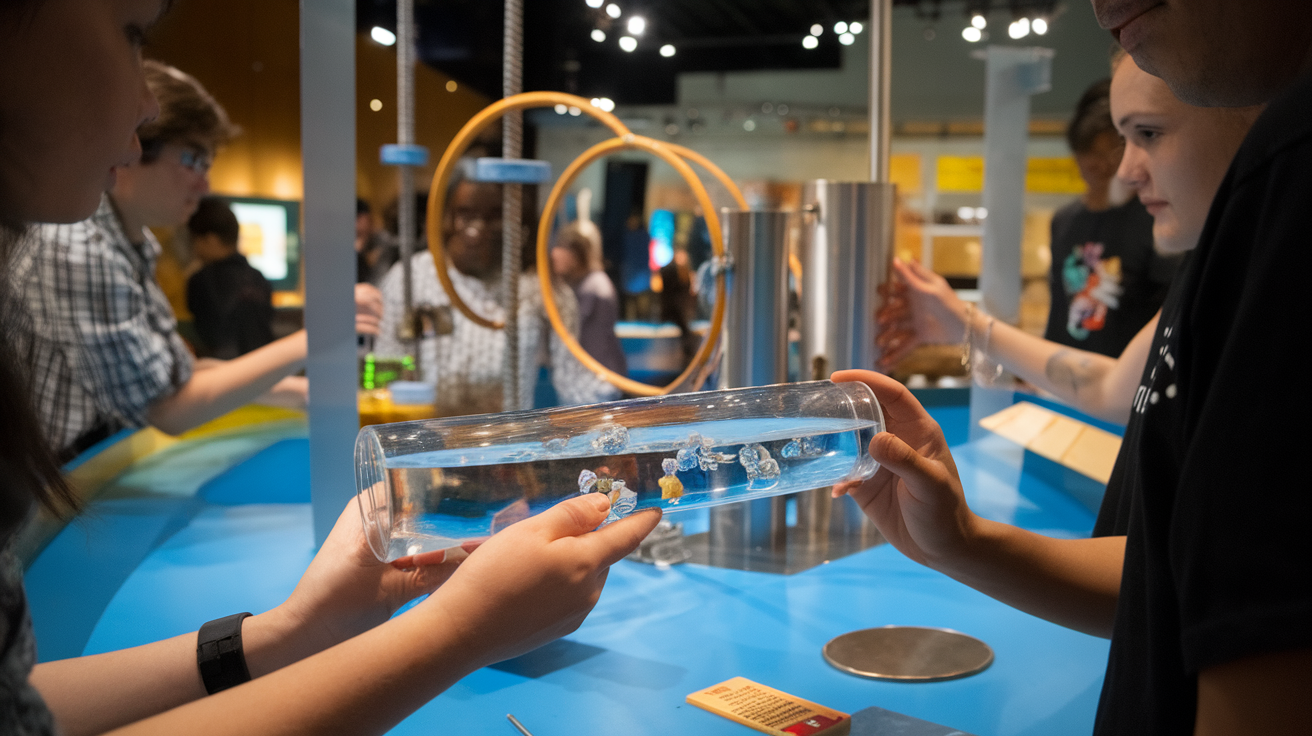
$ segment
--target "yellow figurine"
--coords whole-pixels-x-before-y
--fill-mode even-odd
[[[658,484],[661,489],[662,495],[662,500],[668,500],[673,504],[677,504],[678,499],[682,497],[684,488],[677,476],[673,475],[667,475],[662,477],[658,480]]]

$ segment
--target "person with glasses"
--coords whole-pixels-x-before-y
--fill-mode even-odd
[[[11,277],[30,314],[30,329],[25,332],[34,361],[34,400],[48,436],[65,462],[124,428],[151,426],[176,435],[254,400],[303,408],[308,384],[297,374],[306,359],[307,345],[303,330],[233,360],[194,362],[191,350],[178,333],[174,313],[154,274],[161,247],[149,228],[183,226],[209,191],[208,173],[216,150],[238,132],[219,103],[191,75],[157,61],[144,61],[145,82],[160,102],[160,115],[140,126],[141,159],[118,170],[93,217],[70,225],[44,225],[35,230],[32,241],[14,262]],[[375,331],[382,301],[376,290],[366,285],[357,287],[357,326],[364,332]]]
[[[455,310],[438,280],[432,254],[425,248],[412,257],[413,299],[422,332],[417,351],[422,380],[435,386],[438,413],[443,417],[533,408],[540,366],[551,366],[551,385],[560,404],[586,404],[616,398],[611,386],[580,363],[554,335],[546,318],[531,238],[526,238],[519,287],[519,406],[502,400],[502,374],[505,346],[504,332],[479,326]],[[495,320],[504,319],[502,288],[502,186],[468,179],[459,166],[447,190],[447,208],[442,225],[450,278],[463,300],[482,316]],[[398,262],[380,285],[386,304],[375,350],[379,355],[400,356],[414,350],[413,344],[400,339],[398,331],[404,314],[402,281],[403,270]],[[552,290],[562,319],[573,334],[578,335],[579,307],[573,292],[561,282]],[[532,225],[526,222],[525,233],[532,233]]]

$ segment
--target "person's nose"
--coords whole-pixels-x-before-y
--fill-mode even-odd
[[[1141,148],[1133,145],[1127,144],[1120,162],[1115,174],[1123,183],[1137,189],[1142,188],[1147,182],[1148,178],[1147,157]]]

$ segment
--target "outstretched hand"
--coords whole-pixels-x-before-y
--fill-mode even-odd
[[[514,524],[487,540],[466,560],[446,584],[412,613],[432,615],[441,626],[459,630],[459,639],[475,659],[485,665],[512,658],[577,630],[598,600],[610,566],[632,552],[662,518],[658,510],[647,510],[597,529],[609,512],[609,503],[603,493],[573,497],[540,514]]]
[[[850,495],[890,543],[909,558],[932,567],[960,552],[970,540],[977,519],[967,506],[957,471],[941,429],[904,385],[886,376],[866,370],[847,370],[832,374],[835,382],[861,381],[873,390],[883,409],[886,430],[873,437],[869,447],[870,456],[881,465],[875,475],[866,481],[835,485],[833,496]]]
[[[917,347],[924,344],[947,344],[961,341],[964,332],[967,307],[943,277],[918,263],[894,259],[894,278],[883,288],[884,302],[876,316],[881,331],[877,340],[881,355],[878,368],[889,370]]]
[[[371,284],[365,283],[355,284],[354,295],[356,310],[356,334],[379,335],[384,311],[384,302],[381,292]]]

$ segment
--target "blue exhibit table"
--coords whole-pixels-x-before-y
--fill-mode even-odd
[[[399,725],[393,734],[474,733],[515,734],[504,715],[512,712],[537,736],[588,734],[751,734],[749,729],[684,703],[687,693],[739,675],[849,713],[875,705],[981,735],[1074,734],[1090,732],[1107,656],[1107,641],[1070,631],[1017,611],[908,560],[886,544],[788,577],[686,564],[663,569],[627,561],[615,565],[598,606],[574,635],[521,658],[473,673]],[[232,437],[197,441],[197,446],[152,461],[148,477],[93,502],[84,517],[63,530],[32,563],[27,578],[42,659],[123,648],[194,630],[205,621],[239,611],[263,611],[287,597],[313,555],[308,472],[308,444],[302,435],[278,431],[235,443]],[[996,436],[965,443],[965,406],[930,407],[948,434],[971,506],[987,517],[1055,536],[1087,536],[1094,515],[1067,493],[1026,470],[1024,450]],[[944,627],[974,635],[994,647],[996,662],[978,676],[938,683],[904,684],[859,679],[830,668],[819,652],[826,641],[850,630],[893,624]],[[202,463],[206,446],[233,461],[200,483],[183,468]],[[99,592],[84,599],[71,572],[97,582]],[[704,525],[704,517],[688,512],[689,527]]]

